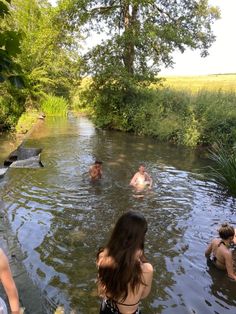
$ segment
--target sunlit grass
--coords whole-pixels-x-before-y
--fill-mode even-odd
[[[211,91],[219,91],[219,90],[227,92],[231,92],[236,90],[236,74],[214,74],[216,75],[194,76],[168,76],[164,77],[163,85],[166,89],[166,87],[177,90],[183,90],[188,91],[194,93],[198,92],[202,90]],[[153,84],[152,87],[156,87]]]
[[[27,111],[21,115],[17,123],[16,128],[16,132],[22,134],[24,134],[28,132],[33,126],[37,121],[39,113],[38,114],[37,110],[30,110],[32,111]]]

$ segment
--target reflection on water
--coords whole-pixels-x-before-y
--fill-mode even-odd
[[[26,145],[43,148],[42,160],[45,167],[40,169],[9,169],[7,176],[1,184],[1,195],[5,202],[10,223],[22,247],[25,257],[24,262],[30,275],[39,286],[46,293],[49,304],[48,313],[52,313],[57,304],[64,305],[67,313],[74,309],[75,313],[89,314],[98,313],[99,301],[96,295],[96,276],[95,257],[99,246],[104,245],[111,229],[118,217],[126,210],[135,210],[143,212],[148,221],[149,227],[147,236],[146,251],[155,269],[153,288],[150,297],[142,303],[143,312],[148,314],[157,313],[179,314],[190,313],[226,313],[235,314],[235,285],[224,274],[207,266],[204,256],[204,251],[209,239],[216,235],[216,230],[219,223],[226,220],[235,224],[235,205],[233,199],[222,197],[214,183],[201,181],[195,171],[205,165],[192,151],[156,143],[153,139],[115,132],[98,130],[85,118],[78,119],[71,117],[67,119],[48,120],[33,135]],[[128,185],[131,177],[136,172],[140,162],[144,162],[148,171],[154,180],[153,192],[140,199],[134,198]],[[104,177],[101,182],[91,183],[88,178],[88,167],[97,157],[104,162]]]

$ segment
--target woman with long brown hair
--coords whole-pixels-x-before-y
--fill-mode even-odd
[[[147,228],[147,224],[146,220],[142,214],[130,211],[122,215],[117,222],[109,240],[105,248],[100,249],[97,255],[98,277],[98,291],[103,300],[101,305],[100,314],[107,314],[111,313],[116,314],[136,314],[140,313],[138,306],[141,299],[146,298],[151,289],[153,273],[153,268],[151,264],[147,262],[144,252],[144,241]]]

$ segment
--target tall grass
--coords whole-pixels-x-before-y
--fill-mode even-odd
[[[235,147],[231,152],[221,144],[218,144],[215,148],[215,149],[210,151],[210,153],[209,158],[214,162],[214,166],[209,166],[210,171],[210,175],[215,179],[215,181],[223,187],[227,189],[232,195],[236,196],[236,152]]]
[[[41,110],[48,116],[66,116],[68,112],[68,103],[63,97],[59,97],[51,95],[48,95],[41,103]]]

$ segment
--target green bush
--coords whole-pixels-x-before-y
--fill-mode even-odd
[[[79,86],[75,89],[72,95],[72,102],[71,106],[73,111],[78,113],[81,114],[85,114],[91,116],[92,116],[93,112],[92,107],[90,104],[91,100],[91,89],[92,79],[90,78],[86,78],[81,81]]]
[[[224,92],[220,91],[216,92],[202,91],[196,95],[195,104],[195,108],[196,116],[201,126],[202,131],[201,132],[200,143],[207,144],[212,144],[218,141],[224,141],[226,140],[232,144],[233,144],[236,138],[236,94],[232,92]]]
[[[25,112],[24,112],[20,117],[16,126],[16,132],[19,133],[24,134],[28,132],[37,121],[39,115],[38,111],[34,110],[29,111]]]
[[[159,87],[152,85],[148,87],[141,87],[131,84],[128,86],[125,82],[112,79],[105,81],[101,85],[89,78],[77,91],[77,107],[74,106],[75,110],[88,110],[94,122],[98,127],[107,128],[111,128],[126,131],[130,131],[140,134],[154,136],[163,141],[171,141],[177,144],[193,147],[200,145],[211,145],[220,140],[225,141],[232,145],[236,139],[236,94],[232,92],[212,91],[203,90],[197,93],[193,93],[174,89]]]
[[[24,109],[22,106],[20,106],[12,96],[8,94],[9,95],[4,96],[0,96],[0,121],[1,129],[6,130],[13,129],[17,123],[18,120]]]
[[[59,97],[51,95],[48,95],[42,100],[40,106],[42,111],[48,116],[66,116],[68,112],[68,103],[63,97]]]

